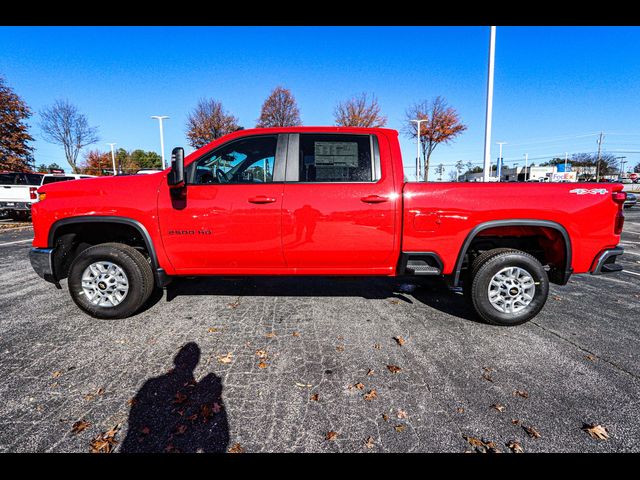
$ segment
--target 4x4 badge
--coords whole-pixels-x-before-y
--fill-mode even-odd
[[[579,195],[592,194],[607,194],[607,189],[593,189],[577,188],[569,191],[569,193],[574,193]]]

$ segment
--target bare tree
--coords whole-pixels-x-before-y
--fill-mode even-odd
[[[449,107],[446,101],[443,97],[439,96],[430,101],[426,100],[422,102],[412,105],[406,112],[406,123],[403,131],[409,138],[417,138],[417,123],[410,120],[424,119],[428,121],[420,123],[420,138],[423,156],[425,160],[424,177],[424,181],[428,181],[430,157],[434,149],[441,143],[447,144],[460,134],[467,129],[467,125],[462,124],[456,111],[451,107]]]
[[[278,85],[272,92],[262,105],[261,114],[256,127],[262,128],[275,127],[279,127],[298,126],[302,125],[300,114],[295,98],[288,89]]]
[[[197,105],[191,114],[189,114],[187,122],[187,135],[190,145],[195,148],[199,148],[218,138],[233,132],[239,129],[238,118],[226,112],[220,102],[213,99],[203,99],[199,100]]]
[[[344,102],[340,102],[336,107],[334,112],[335,122],[336,126],[345,126],[375,128],[386,126],[387,117],[380,113],[381,109],[376,97],[373,94],[370,99],[365,92]]]
[[[77,162],[78,156],[82,148],[97,142],[99,139],[97,127],[91,127],[85,115],[79,112],[76,106],[72,104],[67,100],[57,100],[52,106],[44,108],[40,113],[41,118],[40,127],[43,133],[44,139],[48,142],[62,146],[64,150],[66,159],[71,167],[74,174],[78,172]]]

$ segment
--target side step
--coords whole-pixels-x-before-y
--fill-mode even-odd
[[[442,274],[443,266],[442,262],[437,254],[432,252],[404,252],[401,254],[398,272],[399,275],[435,276]]]

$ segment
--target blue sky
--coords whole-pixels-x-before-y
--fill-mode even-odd
[[[60,97],[71,100],[100,130],[101,142],[95,146],[108,150],[105,142],[116,142],[118,147],[160,151],[158,127],[150,115],[170,115],[165,124],[165,154],[179,144],[189,149],[184,131],[187,115],[201,97],[216,98],[248,128],[254,126],[263,100],[279,83],[292,90],[297,99],[304,125],[332,125],[334,104],[362,91],[376,94],[391,128],[401,129],[406,108],[414,102],[442,95],[457,110],[469,129],[450,146],[439,145],[432,158],[432,164],[452,165],[458,160],[482,163],[489,27],[15,27],[0,27],[0,74],[36,112]],[[640,132],[640,27],[497,27],[492,158],[499,156],[496,141],[504,141],[505,164],[522,163],[525,152],[536,164],[555,155],[597,150],[597,132],[605,131],[604,150],[625,157],[632,166],[640,161]],[[36,162],[65,164],[61,148],[42,141],[35,116],[31,120]],[[407,175],[413,175],[415,143],[401,136]]]

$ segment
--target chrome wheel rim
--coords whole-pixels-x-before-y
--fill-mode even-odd
[[[102,307],[114,307],[120,304],[127,296],[129,289],[128,279],[123,269],[118,265],[114,263],[105,261],[91,263],[84,271],[81,279],[83,293],[92,304]]]
[[[495,309],[502,313],[512,314],[517,313],[525,308],[532,302],[535,295],[535,282],[531,274],[523,268],[517,267],[508,267],[501,270],[494,275],[489,283],[488,292],[488,297],[491,304]]]

